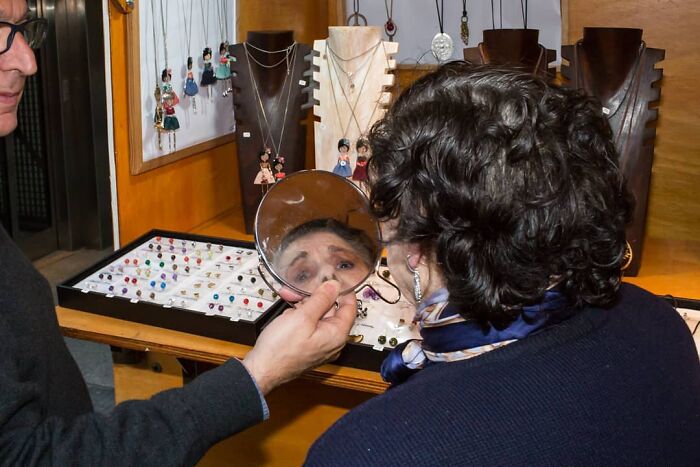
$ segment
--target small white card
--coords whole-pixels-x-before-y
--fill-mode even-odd
[[[249,132],[243,132],[243,137],[245,138],[249,138],[251,137],[251,133]]]
[[[300,80],[299,83],[300,86],[306,86],[307,84],[308,83],[304,80]]]
[[[384,346],[380,344],[375,344],[373,347],[374,350],[378,351],[382,351],[384,350]]]

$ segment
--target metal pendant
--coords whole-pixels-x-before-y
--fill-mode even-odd
[[[461,17],[460,35],[462,40],[466,47],[467,46],[468,46],[470,31],[469,33],[468,18],[466,15]]]
[[[432,52],[436,58],[439,62],[443,62],[449,60],[452,56],[454,50],[454,46],[452,38],[448,34],[444,33],[437,33],[434,37],[431,43],[431,48]]]

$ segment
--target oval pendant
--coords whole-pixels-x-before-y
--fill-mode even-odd
[[[434,55],[440,63],[451,58],[454,50],[454,46],[452,38],[448,34],[444,33],[437,33],[434,37],[431,43],[431,49]]]

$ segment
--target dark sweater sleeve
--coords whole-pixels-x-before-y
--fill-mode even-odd
[[[40,399],[42,388],[35,382],[22,377],[17,369],[15,349],[11,349],[8,342],[0,343],[0,465],[119,465],[160,466],[193,464],[216,442],[261,421],[264,415],[259,393],[251,377],[241,363],[233,359],[222,366],[200,376],[185,387],[162,392],[145,401],[128,401],[120,404],[107,416],[91,412],[69,419],[45,416]]]

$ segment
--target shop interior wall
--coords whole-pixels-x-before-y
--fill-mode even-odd
[[[124,245],[148,230],[157,228],[186,231],[240,206],[241,202],[235,144],[228,144],[138,175],[131,175],[129,167],[129,147],[126,62],[126,17],[110,7],[111,54],[116,170],[119,218],[120,243]],[[344,15],[343,0],[274,0],[263,2],[255,0],[238,0],[237,40],[243,40],[247,30],[268,30],[293,29],[297,41],[311,44],[314,39],[327,37],[327,25],[340,24]],[[313,149],[313,132],[311,128],[307,147]],[[307,168],[312,166],[313,156],[307,153]]]
[[[632,27],[644,29],[643,38],[649,47],[666,49],[666,59],[657,65],[665,71],[661,87],[661,100],[647,222],[647,237],[682,240],[697,240],[700,229],[700,140],[700,87],[697,80],[700,75],[700,50],[697,45],[697,29],[700,24],[700,1],[650,0],[563,0],[567,4],[563,14],[568,14],[568,43],[573,43],[582,37],[583,27]]]

